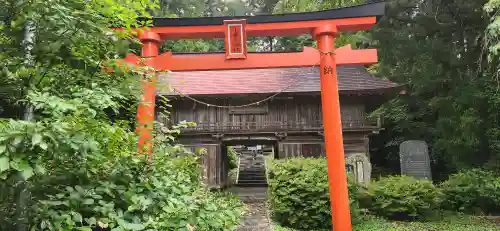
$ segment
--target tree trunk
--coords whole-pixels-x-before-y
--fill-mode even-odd
[[[17,231],[27,231],[27,218],[28,220],[27,211],[28,203],[30,196],[29,189],[23,177],[18,172],[17,176],[16,193],[16,222],[15,226]],[[35,26],[32,21],[26,21],[24,40],[23,42],[25,47],[25,67],[30,68],[34,66],[34,60],[32,55],[32,51],[34,42],[34,36]],[[34,118],[34,110],[33,106],[26,102],[23,119],[27,121],[32,121]],[[27,82],[25,87],[29,88],[30,84],[31,83]]]

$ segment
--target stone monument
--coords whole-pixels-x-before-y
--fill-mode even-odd
[[[400,154],[400,158],[401,174],[411,176],[420,179],[432,180],[432,177],[427,143],[425,141],[415,140],[409,140],[411,141],[406,141],[401,144],[399,154]]]

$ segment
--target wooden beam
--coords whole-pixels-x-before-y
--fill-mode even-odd
[[[246,31],[249,37],[283,36],[297,36],[310,33],[313,30],[319,26],[326,25],[337,25],[339,32],[343,32],[369,30],[377,23],[377,16],[369,16],[367,17],[349,18],[318,20],[306,21],[284,22],[249,24],[246,27]],[[197,26],[191,25],[189,26],[156,26],[149,28],[141,28],[140,31],[148,31],[156,33],[160,35],[161,39],[166,40],[194,39],[203,38],[224,38],[226,27],[219,25]]]
[[[319,66],[320,53],[317,49],[305,46],[303,52],[285,53],[251,53],[247,55],[247,59],[241,60],[227,60],[224,54],[206,54],[174,55],[170,52],[165,53],[145,61],[145,64],[154,68],[159,71],[192,71],[215,70],[248,69],[270,68],[289,67],[306,67]],[[360,65],[377,63],[378,58],[376,49],[353,50],[350,45],[335,49],[335,57],[337,61],[337,65]],[[129,54],[122,62],[139,65],[139,57],[133,54]]]

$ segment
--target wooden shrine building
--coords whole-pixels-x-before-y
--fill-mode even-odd
[[[205,174],[211,186],[224,186],[227,182],[227,164],[226,147],[237,145],[255,145],[260,144],[275,145],[275,158],[304,157],[312,157],[325,156],[323,140],[323,127],[321,107],[320,80],[319,67],[294,67],[286,68],[177,72],[160,75],[160,85],[170,85],[157,93],[168,97],[172,106],[170,113],[171,122],[175,124],[182,121],[195,122],[197,126],[183,129],[179,138],[180,142],[191,148],[206,148],[208,153],[205,159],[206,170]],[[395,83],[374,77],[368,73],[364,66],[358,65],[338,66],[342,126],[346,157],[355,154],[369,157],[369,136],[378,133],[382,128],[379,121],[368,121],[366,116],[396,93],[399,89]],[[229,107],[253,103],[260,102],[252,106],[242,107]]]

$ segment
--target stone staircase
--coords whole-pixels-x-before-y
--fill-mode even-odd
[[[248,211],[240,226],[234,231],[271,231],[272,229],[267,206],[267,182],[265,157],[261,154],[257,154],[254,159],[251,151],[241,151],[238,181],[235,186],[231,190],[234,194],[238,195],[243,202],[247,205]]]
[[[239,173],[237,182],[236,187],[246,187],[250,188],[261,187],[267,187],[266,170],[265,161],[265,157],[261,154],[257,154],[254,159],[251,151],[244,151],[241,153],[240,160]]]

